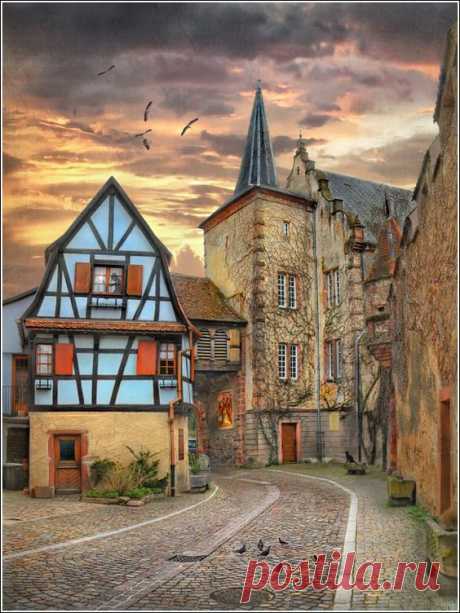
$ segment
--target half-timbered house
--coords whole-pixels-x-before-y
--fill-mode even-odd
[[[188,484],[188,415],[193,405],[193,362],[192,349],[195,330],[178,302],[169,271],[170,253],[154,234],[125,192],[114,178],[110,178],[65,233],[47,249],[45,274],[32,302],[20,319],[26,351],[30,356],[30,464],[29,489],[48,488],[48,492],[80,491],[88,486],[89,466],[96,457],[128,462],[130,458],[127,445],[134,449],[146,448],[159,454],[161,476],[170,473],[172,488],[185,489]]]

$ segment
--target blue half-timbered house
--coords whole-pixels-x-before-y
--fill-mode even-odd
[[[95,457],[128,461],[127,448],[147,448],[159,454],[161,473],[170,473],[178,488],[186,488],[188,476],[187,453],[187,415],[193,405],[193,344],[196,331],[186,316],[176,296],[169,272],[170,253],[154,234],[125,192],[114,178],[110,178],[65,233],[45,250],[46,271],[34,299],[21,318],[21,325],[30,359],[30,489],[43,488],[49,493],[85,489],[88,484],[88,468]]]

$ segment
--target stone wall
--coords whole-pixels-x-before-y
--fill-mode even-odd
[[[441,453],[441,437],[447,433],[441,430],[441,412],[445,407],[444,403],[450,403],[451,457],[451,500],[455,507],[457,496],[456,472],[457,392],[457,322],[456,299],[457,277],[456,263],[457,227],[457,133],[456,129],[457,81],[455,60],[456,54],[456,31],[450,36],[443,81],[440,86],[440,96],[437,112],[441,138],[435,141],[427,153],[416,190],[417,212],[407,220],[402,243],[402,251],[397,267],[393,291],[392,304],[395,321],[395,343],[393,355],[393,378],[395,389],[398,439],[397,452],[397,467],[404,477],[416,479],[417,485],[417,498],[432,514],[439,515],[442,511],[440,486],[442,479],[443,463]]]

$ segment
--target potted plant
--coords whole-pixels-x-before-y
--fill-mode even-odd
[[[414,480],[408,479],[403,479],[399,473],[394,473],[387,478],[387,486],[390,506],[403,506],[415,504],[415,496],[416,484]]]
[[[190,478],[191,490],[205,490],[209,489],[209,482],[210,478],[209,467],[209,459],[203,454],[189,454]]]

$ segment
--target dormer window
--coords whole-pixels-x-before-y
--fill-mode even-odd
[[[93,273],[93,293],[100,294],[121,295],[123,291],[123,267],[101,266],[95,266]]]

